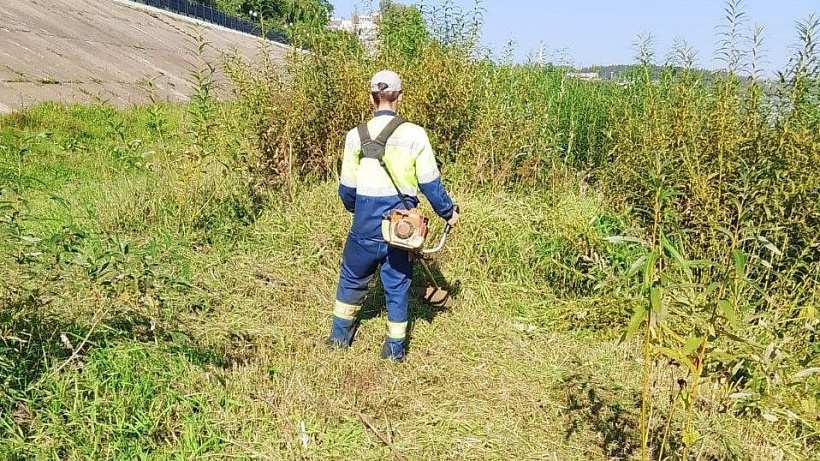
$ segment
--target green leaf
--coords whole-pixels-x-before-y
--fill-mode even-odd
[[[763,243],[765,248],[766,248],[774,254],[778,256],[782,256],[782,252],[771,242],[765,237],[761,235],[757,237],[760,242]]]
[[[742,251],[737,249],[732,251],[732,254],[735,264],[736,273],[739,278],[745,278],[747,259],[748,261],[747,255]]]
[[[720,226],[715,229],[727,236],[730,240],[734,239],[734,235],[733,235],[732,231],[725,227]]]
[[[679,351],[666,347],[657,347],[656,350],[665,356],[681,364],[686,366],[690,371],[692,375],[697,375],[697,369],[693,362]]]
[[[694,351],[700,347],[703,341],[703,338],[697,337],[691,337],[686,340],[686,342],[681,350],[682,356],[687,356],[691,355]]]
[[[740,323],[738,319],[737,313],[733,305],[727,300],[723,299],[718,300],[718,306],[722,314],[727,320],[732,327],[736,329],[740,329]]]
[[[19,239],[27,243],[31,244],[35,244],[39,243],[42,239],[38,237],[27,235],[23,235],[25,236],[20,236]]]
[[[647,255],[643,255],[634,262],[631,266],[627,273],[627,277],[630,277],[637,273],[643,266],[647,260]]]
[[[643,267],[643,284],[644,288],[651,287],[653,280],[653,272],[654,264],[658,257],[658,253],[655,251],[651,251],[647,256],[646,262]]]
[[[679,351],[671,349],[670,347],[660,346],[656,348],[658,352],[667,357],[674,360],[679,361],[683,358]]]
[[[793,379],[800,379],[816,374],[820,374],[820,367],[811,367],[813,368],[808,368],[801,371],[797,373],[793,376]]]
[[[67,201],[63,198],[57,195],[52,194],[49,198],[53,201],[57,203],[67,210],[70,210],[70,206]]]
[[[672,338],[681,343],[685,343],[684,338],[666,323],[662,323],[660,326],[663,334]]]
[[[647,311],[645,307],[641,305],[637,307],[631,319],[629,324],[620,341],[622,343],[627,340],[635,336],[645,317],[646,317]]]
[[[695,443],[699,437],[699,435],[697,431],[693,429],[690,429],[683,432],[683,443],[688,447],[692,447]]]
[[[611,236],[603,239],[610,243],[616,244],[631,243],[637,243],[647,247],[650,247],[649,243],[645,240],[637,237],[627,236]]]
[[[775,303],[774,302],[770,295],[757,284],[753,282],[750,280],[746,280],[746,283],[750,286],[756,291],[764,298],[767,303],[771,304]]]
[[[665,235],[661,234],[661,242],[662,246],[670,255],[674,261],[676,261],[685,272],[690,280],[692,279],[692,273],[690,268],[689,263],[675,247],[668,240]]]
[[[732,333],[728,331],[723,331],[722,336],[736,342],[748,345],[755,348],[760,349],[764,347],[757,343],[752,340],[743,338]]]
[[[671,189],[666,189],[661,193],[659,197],[660,201],[665,201],[670,198],[672,197],[679,196],[683,195],[683,192],[677,190]]]
[[[706,259],[698,259],[696,260],[692,260],[688,261],[688,265],[691,267],[696,268],[708,268],[716,266],[716,265],[713,261]]]
[[[692,375],[697,375],[698,371],[695,365],[692,361],[692,360],[687,357],[682,357],[678,360],[688,368]]]
[[[709,353],[709,357],[725,363],[730,362],[737,360],[737,356],[721,351],[713,351]]]
[[[705,291],[706,296],[710,295],[715,292],[716,289],[721,285],[717,282],[711,282]]]
[[[661,292],[660,287],[652,287],[650,291],[650,309],[659,313],[662,307],[661,300]]]

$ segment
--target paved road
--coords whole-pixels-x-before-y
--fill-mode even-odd
[[[236,52],[247,59],[256,59],[262,39],[121,0],[1,0],[0,5],[0,114],[43,101],[84,102],[107,101],[118,106],[146,102],[149,98],[146,82],[152,81],[157,99],[183,102],[191,92],[190,73],[196,65],[197,34],[199,30],[208,43],[205,58],[217,66],[225,54]],[[271,49],[275,59],[280,59],[289,51],[285,46],[275,45]],[[220,74],[218,83],[224,92],[228,83]]]

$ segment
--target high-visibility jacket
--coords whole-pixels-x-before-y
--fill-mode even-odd
[[[404,207],[389,176],[376,159],[362,158],[361,142],[356,128],[347,133],[343,157],[339,189],[339,195],[348,211],[354,214],[351,236],[368,239],[381,239],[381,220],[383,215],[394,209]],[[424,194],[437,214],[444,219],[451,219],[454,209],[453,202],[443,187],[434,152],[424,128],[408,122],[399,126],[387,142],[383,159],[396,185],[415,207],[418,203],[418,191]],[[395,115],[392,111],[379,111],[368,123],[368,129],[372,138],[376,137]]]

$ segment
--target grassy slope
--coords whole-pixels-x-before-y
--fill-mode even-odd
[[[412,301],[410,361],[402,367],[377,359],[385,322],[380,289],[373,289],[353,350],[331,353],[317,344],[327,332],[343,240],[349,222],[330,182],[299,187],[291,204],[274,201],[257,211],[243,198],[239,171],[221,170],[207,190],[214,195],[194,232],[179,232],[180,166],[188,144],[181,130],[181,110],[171,107],[140,108],[124,112],[95,108],[45,106],[0,120],[4,188],[19,187],[29,206],[17,224],[3,222],[0,261],[0,377],[7,390],[0,394],[0,457],[116,458],[226,456],[271,458],[386,459],[390,451],[360,419],[361,413],[409,459],[630,459],[638,456],[637,407],[640,368],[635,344],[619,346],[610,322],[622,321],[624,305],[598,297],[567,297],[559,285],[585,282],[560,268],[560,259],[579,246],[599,244],[614,217],[598,193],[564,180],[557,191],[526,195],[455,191],[466,215],[438,266],[456,290],[456,303],[450,311],[436,311]],[[758,424],[706,408],[698,414],[704,456],[771,459],[784,455],[801,459],[800,444]],[[241,152],[242,140],[228,139],[224,144]],[[303,421],[309,443],[304,449],[299,434]]]

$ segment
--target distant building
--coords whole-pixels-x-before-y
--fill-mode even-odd
[[[340,30],[352,33],[356,35],[364,46],[366,50],[372,54],[378,50],[378,25],[381,18],[380,14],[376,13],[368,15],[361,15],[355,12],[351,19],[332,17],[328,23],[328,27],[333,30]]]
[[[571,72],[566,75],[571,78],[576,78],[587,81],[594,81],[603,80],[598,72]]]

